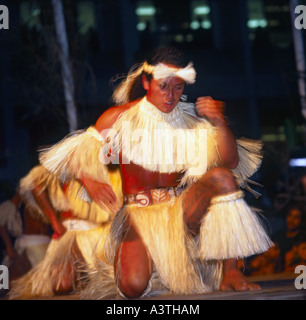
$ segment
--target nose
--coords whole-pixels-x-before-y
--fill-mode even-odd
[[[166,94],[167,98],[173,98],[174,93],[173,92],[173,87],[172,89],[169,85],[169,87]]]

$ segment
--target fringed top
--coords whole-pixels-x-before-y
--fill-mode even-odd
[[[111,163],[118,164],[119,160],[118,154],[122,152],[122,164],[128,164],[132,162],[152,172],[169,173],[179,172],[183,174],[179,185],[190,185],[198,180],[208,170],[222,164],[218,151],[217,142],[218,129],[207,120],[196,115],[194,103],[181,102],[169,113],[163,113],[153,105],[144,97],[140,102],[121,114],[109,132],[105,140],[94,127],[71,134],[52,147],[41,152],[40,157],[41,164],[51,172],[59,177],[62,182],[72,179],[79,179],[84,175],[97,181],[110,184],[110,176],[107,164]],[[232,171],[240,186],[248,188],[247,179],[257,171],[261,164],[262,155],[261,151],[262,145],[260,141],[237,139],[238,152],[240,161],[237,167]],[[112,155],[108,154],[111,149]]]
[[[139,103],[122,114],[113,126],[109,136],[110,146],[114,159],[120,151],[122,154],[124,164],[134,163],[152,172],[169,173],[180,172],[185,173],[180,184],[185,184],[191,179],[202,176],[208,169],[220,162],[216,145],[216,138],[217,130],[207,120],[197,117],[194,110],[194,104],[179,102],[177,106],[169,113],[162,112],[152,104],[145,97]]]

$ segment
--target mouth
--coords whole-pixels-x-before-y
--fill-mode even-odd
[[[169,101],[164,104],[168,107],[172,107],[174,104],[174,102],[173,101]]]

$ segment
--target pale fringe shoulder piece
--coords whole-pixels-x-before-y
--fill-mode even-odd
[[[86,130],[81,130],[70,134],[53,146],[40,152],[39,158],[42,165],[52,173],[59,176],[59,179],[64,182],[73,179],[79,179],[83,176],[88,177],[100,182],[109,183],[108,167],[101,162],[101,148],[105,142],[103,138],[94,127],[90,127]]]
[[[213,198],[211,205],[201,224],[200,233],[200,242],[201,258],[208,260],[236,258],[243,258],[254,254],[258,254],[266,251],[271,247],[272,243],[257,215],[256,211],[249,207],[243,198],[243,191],[238,191],[233,193]]]
[[[250,177],[258,171],[261,165],[263,156],[263,144],[261,140],[254,140],[243,138],[239,138],[241,139],[237,139],[237,145],[239,158],[239,162],[236,168],[231,170],[233,174],[236,178],[238,185],[242,188],[249,191],[257,198],[258,198],[262,195],[250,187],[248,183],[252,184],[262,186],[256,182],[252,181],[248,179]]]
[[[258,140],[254,140],[243,138],[237,139],[237,143],[239,159],[239,165],[234,169],[232,171],[237,178],[239,185],[241,185],[245,181],[257,171],[261,165],[263,156],[263,152],[262,151],[263,145],[262,141]]]
[[[123,203],[123,198],[121,177],[119,169],[114,170],[109,170],[109,180],[117,199],[116,203],[112,204],[105,204],[103,207],[95,202],[87,199],[88,196],[85,197],[80,193],[87,194],[87,193],[83,186],[76,180],[72,180],[69,184],[66,190],[66,195],[69,200],[69,206],[71,211],[73,215],[81,219],[92,221],[98,223],[102,223],[106,222],[122,207]]]
[[[263,144],[261,140],[255,140],[244,138],[236,139],[239,158],[239,163],[236,168],[231,170],[236,178],[239,185],[256,194],[253,190],[249,188],[247,182],[249,182],[248,178],[258,171],[261,165],[263,156]],[[216,142],[218,133],[217,129],[206,120],[202,118],[198,118],[199,121],[202,128],[206,129],[208,134],[207,153],[207,168],[208,170],[221,164],[222,160],[220,156]],[[181,103],[183,111],[191,116],[196,116],[195,109],[192,103]],[[192,176],[187,174],[183,178],[187,184],[196,182],[200,176]]]
[[[50,173],[47,169],[40,165],[33,168],[25,177],[20,180],[18,190],[24,201],[26,206],[31,214],[36,218],[41,219],[45,223],[49,223],[49,219],[45,215],[37,203],[33,195],[33,189],[39,186],[41,192],[47,191],[51,202],[54,208],[58,211],[64,211],[69,209],[69,203],[64,193],[59,180],[57,176]]]
[[[199,166],[200,158],[205,159],[208,154],[207,164],[207,168],[215,166],[216,162],[220,161],[216,147],[216,137],[217,131],[207,120],[197,117],[194,110],[194,104],[190,103],[179,102],[176,108],[169,113],[163,113],[148,101],[145,97],[137,104],[123,113],[118,119],[114,125],[110,138],[113,142],[113,150],[116,154],[121,151],[129,151],[124,153],[127,163],[132,162],[143,167],[152,172],[168,173],[179,172],[185,172],[182,183],[199,178],[204,174],[206,170]],[[193,157],[187,152],[192,149]],[[207,134],[207,141],[203,141],[205,138],[204,134]],[[166,148],[170,143],[172,148]],[[198,167],[202,169],[195,173]],[[130,136],[135,133],[136,137]],[[141,136],[138,132],[142,132]],[[155,134],[161,132],[163,134]]]

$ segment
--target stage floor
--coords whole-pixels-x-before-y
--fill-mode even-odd
[[[142,300],[150,301],[152,302],[157,300],[162,301],[170,300],[177,301],[179,300],[189,302],[193,300],[306,300],[306,289],[297,289],[295,286],[295,280],[298,275],[296,274],[287,274],[282,273],[271,275],[252,277],[248,279],[261,285],[261,290],[241,292],[224,292],[216,291],[211,293],[195,295],[162,295],[137,299],[133,299],[133,301]],[[31,300],[80,300],[79,295],[63,295],[65,296],[60,296],[45,298],[36,298]],[[306,288],[306,280],[304,277],[303,282]]]

